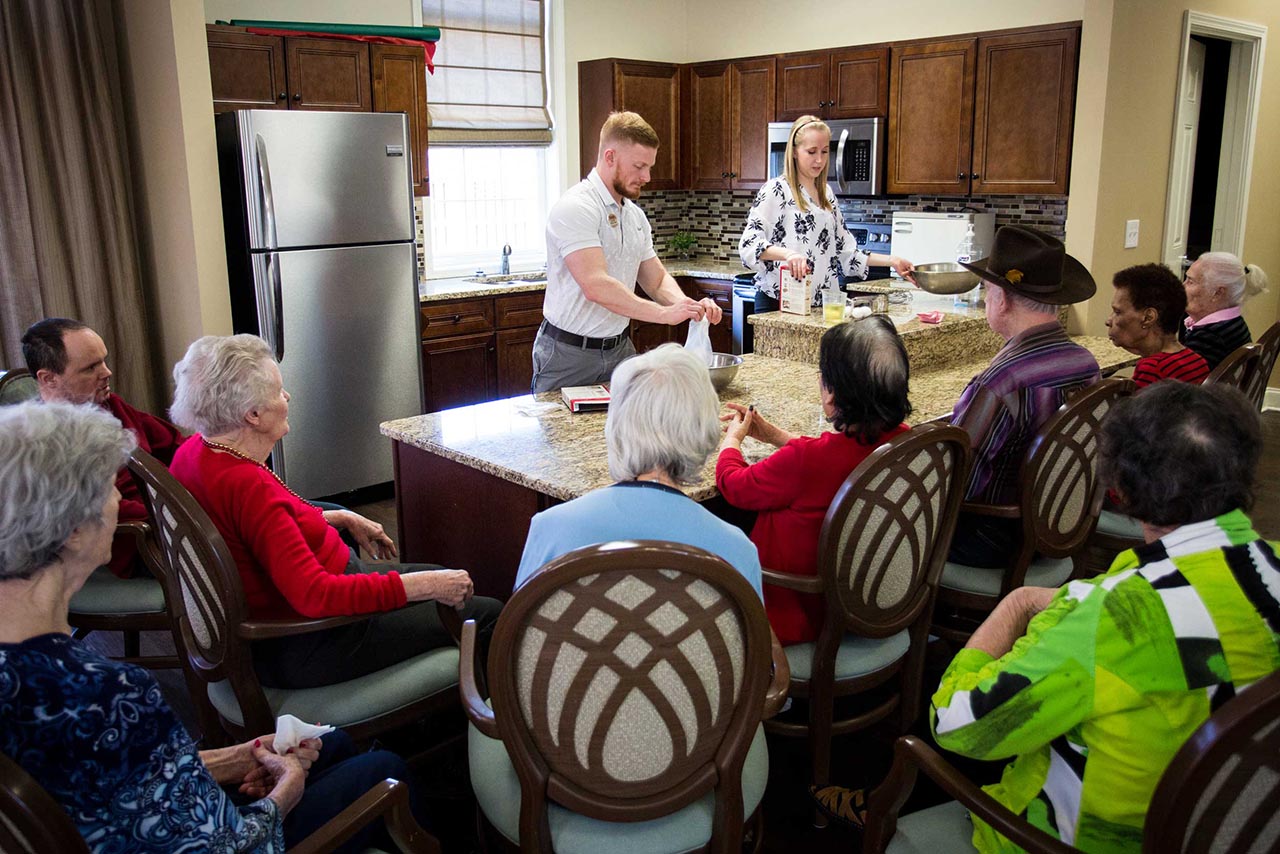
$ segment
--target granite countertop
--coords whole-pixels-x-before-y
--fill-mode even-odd
[[[603,412],[572,414],[561,404],[558,392],[522,396],[383,423],[380,429],[385,436],[566,501],[612,482],[608,472]],[[721,401],[753,405],[772,422],[791,432],[814,436],[829,428],[820,413],[817,365],[748,354],[734,381],[720,395]],[[969,380],[986,366],[987,358],[954,361],[947,367],[912,374],[910,396],[914,411],[908,421],[914,425],[947,414]],[[1133,363],[1136,357],[1111,345],[1106,337],[1080,337],[1073,339],[1094,353],[1105,372]],[[695,484],[685,489],[696,501],[714,497],[714,453]],[[742,450],[749,463],[765,458],[774,448],[747,438]]]

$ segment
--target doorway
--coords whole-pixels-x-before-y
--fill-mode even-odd
[[[1162,259],[1174,272],[1181,272],[1201,253],[1212,250],[1241,254],[1260,95],[1260,74],[1266,31],[1264,26],[1188,11],[1184,16]]]

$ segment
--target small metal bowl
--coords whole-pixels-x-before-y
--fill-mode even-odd
[[[713,353],[708,369],[712,384],[717,392],[722,392],[734,379],[743,361],[742,356],[722,353]]]
[[[937,295],[952,295],[965,293],[973,289],[979,283],[979,277],[956,262],[940,262],[917,265],[914,269],[915,283],[924,291]]]

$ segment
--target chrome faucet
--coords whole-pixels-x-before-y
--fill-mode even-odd
[[[510,275],[510,257],[512,253],[511,245],[507,244],[502,248],[501,261],[501,275]]]

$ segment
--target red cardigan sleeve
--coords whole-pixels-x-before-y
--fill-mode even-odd
[[[724,448],[718,457],[716,469],[716,487],[727,501],[736,507],[758,511],[790,507],[801,490],[802,440],[791,440],[765,459],[752,465],[747,464],[738,448]]]
[[[291,607],[301,615],[312,618],[382,612],[401,607],[407,603],[404,587],[398,572],[333,575],[319,562],[304,536],[293,510],[291,497],[277,484],[258,481],[236,504],[238,529],[244,533],[244,541]]]

